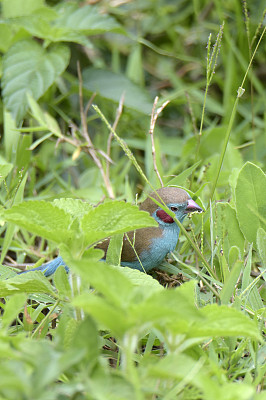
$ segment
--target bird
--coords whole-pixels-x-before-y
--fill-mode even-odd
[[[204,211],[191,197],[185,190],[177,187],[170,186],[160,188],[149,195],[144,202],[140,204],[140,210],[148,212],[157,222],[159,226],[138,229],[124,234],[121,258],[121,265],[144,272],[148,272],[154,268],[160,265],[168,253],[174,251],[178,241],[180,230],[179,226],[171,216],[156,203],[158,203],[166,207],[174,213],[176,218],[182,223],[185,217],[190,213],[196,212],[200,213]],[[41,270],[47,278],[54,273],[59,266],[63,265],[68,273],[69,269],[60,255],[53,260],[40,266],[30,270],[22,271],[21,273],[32,271]],[[107,238],[94,247],[104,250],[104,255],[103,260],[105,260],[110,238]]]

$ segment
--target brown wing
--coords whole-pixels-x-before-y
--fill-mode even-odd
[[[152,239],[161,235],[162,233],[161,229],[157,227],[151,227],[139,229],[135,231],[131,231],[124,235],[123,240],[123,246],[122,250],[121,261],[128,262],[136,261],[137,259],[136,252],[140,256],[143,250],[147,250],[149,247]],[[109,244],[110,240],[109,238],[96,245],[96,248],[102,249],[106,254]]]

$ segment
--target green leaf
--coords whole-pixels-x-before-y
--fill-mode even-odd
[[[70,54],[68,47],[61,44],[53,45],[46,49],[40,45],[35,41],[29,39],[15,43],[8,51],[5,55],[3,61],[3,70],[2,87],[5,106],[12,114],[17,121],[20,121],[24,116],[28,108],[27,97],[27,93],[30,93],[37,101],[62,73],[68,65]]]
[[[13,322],[17,315],[21,312],[23,307],[26,303],[27,297],[26,295],[22,293],[18,293],[11,297],[6,301],[5,307],[5,311],[2,318],[2,325],[5,329],[6,328]]]
[[[186,182],[187,179],[191,174],[199,165],[201,162],[202,161],[198,161],[198,162],[183,171],[177,176],[170,180],[167,184],[169,186],[173,185],[178,186],[183,186]]]
[[[95,243],[100,240],[115,234],[129,231],[149,226],[157,226],[157,222],[146,212],[139,210],[137,206],[120,201],[109,201],[92,209],[82,218],[80,222],[85,238],[87,245]]]
[[[92,48],[93,47],[91,43],[85,35],[74,29],[74,27],[61,27],[55,25],[56,19],[56,12],[53,18],[51,18],[52,16],[44,14],[43,10],[47,11],[47,9],[42,8],[35,13],[34,16],[17,18],[8,22],[13,25],[18,26],[24,29],[28,32],[33,36],[52,42],[73,42],[78,43],[88,48]]]
[[[123,234],[117,234],[113,236],[112,236],[109,243],[107,252],[106,257],[106,261],[108,264],[115,265],[120,265],[122,249],[123,245]]]
[[[79,351],[83,350],[85,354],[86,360],[86,368],[88,368],[88,365],[93,366],[97,360],[99,354],[100,342],[97,328],[95,322],[88,315],[84,320],[80,322],[75,331],[71,341],[71,349]]]
[[[23,2],[16,0],[2,0],[2,10],[4,18],[12,18],[24,15],[29,15],[39,8],[41,8],[44,4],[44,0],[23,0]]]
[[[101,293],[101,297],[94,293],[80,295],[72,301],[74,305],[81,308],[92,316],[99,324],[103,324],[113,334],[122,337],[128,329],[137,332],[143,332],[143,329],[150,329],[155,326],[160,329],[164,330],[166,322],[173,322],[177,320],[184,326],[184,320],[187,326],[193,321],[197,321],[200,326],[204,321],[200,311],[195,307],[194,300],[194,282],[187,283],[181,287],[171,290],[167,290],[160,286],[159,288],[133,285],[117,268],[112,268],[106,264],[98,265],[87,262],[82,265],[81,262],[73,262],[74,267],[78,270],[84,269],[82,276],[84,279],[87,264],[87,279],[97,291]]]
[[[55,286],[58,291],[59,296],[67,296],[69,299],[71,296],[72,291],[71,289],[69,281],[68,276],[64,267],[62,265],[58,268],[57,268],[53,277],[53,281]]]
[[[21,293],[20,294],[16,294],[9,298],[6,302],[4,310],[5,310],[3,315],[2,318],[2,325],[4,328],[9,326],[20,312],[22,311],[22,307],[25,305],[26,301],[26,295]]]
[[[73,220],[70,215],[63,210],[50,203],[43,201],[27,201],[19,204],[5,211],[3,215],[6,220],[14,223],[21,227],[26,229],[31,232],[43,237],[56,243],[66,242],[72,238],[73,238],[73,232],[69,229]]]
[[[0,281],[0,291],[2,297],[7,296],[18,293],[46,293],[54,295],[54,291],[51,285],[42,272],[38,271],[28,272],[25,274],[18,275],[5,281]]]
[[[13,167],[13,164],[9,163],[5,163],[7,164],[0,164],[0,183],[5,179],[8,174],[9,174]]]
[[[158,289],[162,289],[162,287],[159,282],[150,275],[144,273],[135,269],[134,269],[127,267],[122,267],[124,268],[116,267],[119,268],[122,273],[131,280],[132,283],[137,286],[142,286],[146,288],[148,291],[148,288]]]
[[[128,57],[126,73],[126,76],[133,82],[140,86],[144,86],[144,72],[142,56],[142,47],[140,43],[136,43]]]
[[[195,307],[194,296],[195,282],[191,281],[179,287],[169,290],[162,288],[159,290],[150,290],[146,293],[147,289],[144,287],[139,288],[136,292],[134,302],[132,302],[128,311],[131,319],[135,320],[135,326],[143,326],[149,323],[151,327],[154,326],[164,329],[165,323],[167,322],[171,323],[178,320],[183,325],[185,320],[188,324],[196,320],[200,326],[204,321],[201,312]]]
[[[242,286],[241,288],[243,292],[248,286],[251,283],[252,279],[250,275],[251,271],[252,261],[252,247],[251,245],[248,254],[246,258],[246,264],[243,273],[242,282]]]
[[[221,303],[225,304],[229,303],[230,299],[233,295],[235,290],[235,286],[238,280],[238,279],[243,267],[243,262],[241,261],[236,261],[225,280],[224,285],[220,293]]]
[[[11,267],[3,265],[0,264],[0,280],[4,280],[8,279],[17,275],[16,273]]]
[[[200,387],[204,386],[205,381],[207,377],[206,369],[202,368],[204,362],[202,359],[199,363],[201,368],[197,369],[195,359],[187,355],[178,353],[179,354],[169,354],[162,358],[158,359],[156,363],[150,363],[147,367],[149,374],[159,379],[171,378],[172,379],[177,378],[181,379],[184,378],[188,382],[192,381],[197,384],[198,381],[201,381]],[[195,370],[193,374],[191,374],[191,370]]]
[[[0,46],[0,50],[2,53],[6,53],[12,42],[13,34],[12,27],[2,21],[1,20],[0,29],[0,39],[1,37]]]
[[[21,138],[21,134],[16,130],[16,125],[14,120],[9,112],[8,113],[4,107],[3,119],[4,125],[4,146],[5,154],[7,161],[12,162],[14,165],[17,159],[17,152]]]
[[[69,267],[79,275],[80,275],[84,282],[94,287],[98,291],[106,297],[109,302],[115,305],[124,307],[130,301],[130,297],[133,291],[134,287],[130,280],[118,269],[113,268],[105,263],[98,260],[102,252],[96,249],[92,249],[84,255],[81,260],[76,260],[72,258],[70,252],[67,253],[66,249],[61,251],[62,256]]]
[[[13,237],[16,230],[16,226],[15,225],[11,223],[12,224],[8,224],[2,245],[2,249],[1,253],[0,262],[4,262],[3,261],[8,251]],[[17,191],[14,198],[14,205],[21,202],[23,198],[24,194],[24,191],[27,180],[28,174],[26,173],[24,177],[17,187]]]
[[[55,199],[52,204],[53,204],[57,207],[63,210],[74,218],[80,219],[92,209],[95,208],[90,204],[88,203],[78,199],[66,198],[63,198],[59,199]]]
[[[230,248],[228,260],[229,260],[229,264],[230,270],[240,258],[240,252],[238,247],[237,246],[233,246]]]
[[[216,205],[217,223],[218,226],[222,235],[223,245],[224,250],[226,255],[230,253],[229,252],[231,247],[236,246],[240,251],[241,256],[243,256],[244,250],[244,244],[245,240],[243,235],[240,229],[235,210],[229,203],[218,202]]]
[[[257,340],[261,340],[260,332],[256,323],[254,320],[252,320],[241,312],[233,308],[225,306],[220,306],[213,304],[205,307],[201,309],[202,315],[206,317],[203,324],[194,324],[191,328],[189,334],[190,337],[205,337],[226,336],[230,336],[249,337],[253,338]]]
[[[266,177],[262,170],[254,164],[247,162],[241,170],[238,177],[235,191],[236,199],[236,206],[237,216],[241,230],[247,240],[255,246],[256,246],[257,232],[260,227],[266,230],[266,198],[264,189],[266,186]]]
[[[265,269],[266,267],[266,233],[264,229],[260,228],[259,228],[257,232],[257,242],[256,240],[258,250],[263,264]]]
[[[59,126],[56,120],[50,116],[47,112],[43,112],[41,108],[30,93],[27,93],[27,99],[33,116],[39,123],[42,129],[42,130],[46,130],[51,131],[48,133],[51,133],[60,138],[62,137],[62,134]],[[37,144],[42,143],[40,142],[44,139],[42,138],[41,138],[37,140]],[[31,147],[31,149],[36,147],[36,141]]]
[[[81,7],[79,5],[72,3],[61,3],[57,8],[59,16],[56,20],[55,23],[56,26],[66,28],[77,31],[81,31],[87,35],[93,35],[108,32],[114,32],[122,34],[125,33],[124,28],[112,17],[104,13],[103,14],[99,7],[88,5]]]
[[[119,103],[122,95],[124,94],[124,105],[129,108],[136,110],[143,114],[150,114],[152,109],[152,103],[148,93],[133,83],[122,74],[116,74],[110,71],[93,69],[94,68],[87,68],[83,73],[83,85],[88,91],[97,93],[103,97]]]
[[[123,309],[117,306],[115,307],[106,300],[102,298],[91,293],[92,294],[83,294],[77,297],[72,301],[73,305],[80,308],[93,317],[95,321],[100,324],[103,324],[105,328],[109,329],[116,337],[121,337],[132,326],[132,322],[130,322],[126,314],[126,310]]]

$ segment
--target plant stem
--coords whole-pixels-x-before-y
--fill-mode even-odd
[[[43,319],[31,336],[33,340],[33,338],[37,337],[37,336],[45,324],[47,320],[48,320],[50,316],[54,311],[60,302],[60,299],[57,299],[55,303],[48,313]]]
[[[220,174],[222,167],[230,136],[235,117],[237,107],[239,99],[242,95],[244,91],[243,87],[249,71],[256,53],[263,37],[266,29],[266,27],[264,27],[264,29],[260,37],[253,53],[241,84],[238,90],[238,91],[230,118],[224,141],[222,150],[218,165],[217,171],[212,188],[210,198],[211,201],[213,198],[216,187]]]

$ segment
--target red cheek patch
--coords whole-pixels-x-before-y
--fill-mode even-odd
[[[174,221],[172,217],[167,214],[164,210],[158,210],[156,213],[157,217],[161,219],[163,222],[168,223],[174,223]]]

